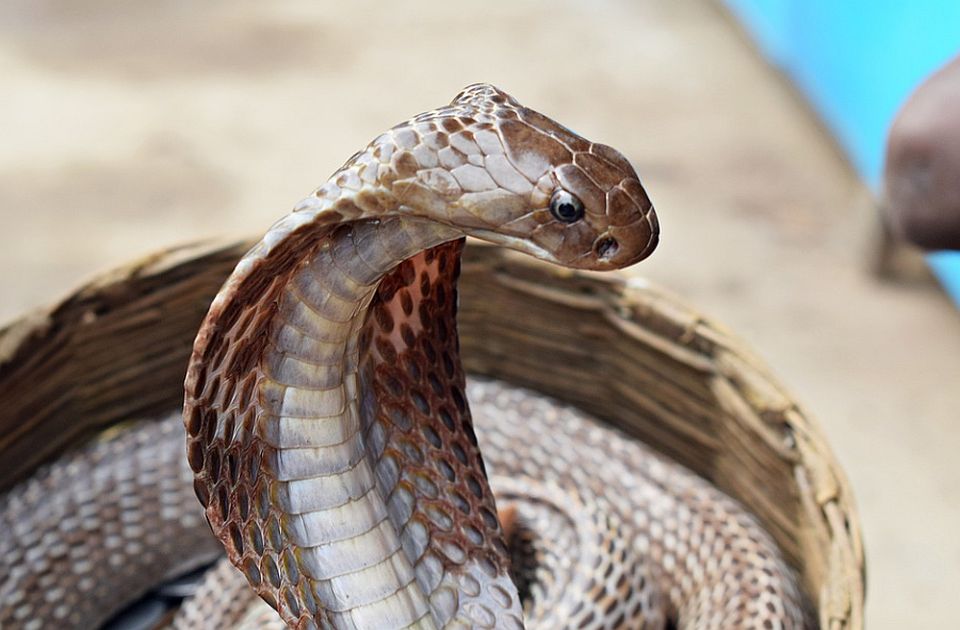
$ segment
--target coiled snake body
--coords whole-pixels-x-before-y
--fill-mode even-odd
[[[196,341],[188,370],[183,418],[194,485],[212,529],[247,582],[293,628],[583,627],[800,627],[803,621],[797,586],[770,539],[740,507],[698,478],[612,431],[519,390],[492,383],[465,384],[456,331],[456,282],[463,236],[474,236],[568,267],[598,270],[621,268],[646,257],[656,245],[658,229],[652,207],[630,164],[615,150],[583,139],[489,85],[473,85],[446,107],[420,115],[376,138],[284,219],[241,261],[213,303]],[[204,592],[238,602],[237,573],[224,566],[215,571]],[[236,607],[219,622],[227,627],[276,623],[275,612]],[[210,627],[209,599],[190,604],[180,613],[179,627]],[[28,519],[27,500],[17,492],[0,507],[5,518]],[[468,399],[473,401],[480,432],[476,436]]]

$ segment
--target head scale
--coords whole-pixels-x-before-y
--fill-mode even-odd
[[[656,215],[637,174],[624,156],[609,146],[590,142],[543,115],[525,107],[509,95],[488,84],[475,84],[464,89],[448,106],[419,115],[378,138],[371,147],[390,142],[397,150],[391,161],[395,168],[388,179],[397,199],[412,212],[461,228],[465,233],[566,266],[598,270],[626,267],[648,256],[657,245],[659,229]]]

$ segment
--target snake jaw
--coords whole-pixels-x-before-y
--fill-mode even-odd
[[[531,256],[538,259],[555,264],[564,265],[550,250],[540,246],[531,240],[502,234],[491,229],[472,229],[464,231],[467,235],[478,239],[485,242],[505,247]]]

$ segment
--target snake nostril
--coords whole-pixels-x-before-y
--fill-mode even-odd
[[[597,241],[595,245],[595,249],[597,256],[601,259],[606,260],[615,255],[619,248],[618,242],[613,237],[607,237]]]

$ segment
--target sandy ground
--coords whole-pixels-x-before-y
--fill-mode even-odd
[[[162,246],[204,236],[259,233],[377,132],[410,115],[446,102],[466,83],[491,81],[592,139],[617,146],[634,162],[659,210],[664,235],[659,253],[634,271],[672,288],[736,330],[756,348],[823,423],[858,495],[868,552],[868,620],[872,628],[947,627],[955,617],[955,596],[960,580],[960,467],[956,465],[960,368],[960,317],[935,287],[880,284],[863,271],[869,213],[861,186],[808,112],[773,71],[768,70],[715,3],[693,1],[488,3],[477,14],[456,3],[436,1],[401,10],[400,3],[89,2],[9,0],[0,5],[0,216],[1,320],[54,298],[92,274]]]

